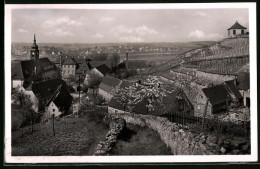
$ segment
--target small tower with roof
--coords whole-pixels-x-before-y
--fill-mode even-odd
[[[39,56],[39,52],[38,45],[36,43],[36,38],[34,33],[34,42],[32,46],[31,47],[30,53],[31,59],[32,60],[34,60],[35,70],[34,69],[36,77],[37,77],[38,73]]]
[[[227,28],[228,32],[228,37],[236,37],[238,35],[245,35],[246,33],[247,28],[241,25],[236,21],[234,25],[232,25],[228,30]]]

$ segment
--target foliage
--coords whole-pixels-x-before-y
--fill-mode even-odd
[[[93,88],[99,85],[102,81],[102,77],[94,72],[90,72],[89,75],[88,73],[84,82],[84,86],[85,84],[87,88]]]
[[[97,52],[93,53],[89,56],[91,57],[93,61],[111,61],[114,66],[118,65],[120,60],[120,57],[118,53],[109,54],[107,53],[95,53]]]
[[[76,90],[72,87],[74,86],[68,85],[68,90],[70,93],[74,93],[75,91]]]
[[[154,111],[157,104],[158,105],[159,104],[164,106],[163,102],[165,97],[169,94],[173,93],[174,89],[171,85],[166,85],[165,83],[163,86],[156,76],[148,76],[145,80],[144,82],[134,83],[131,85],[127,87],[123,88],[117,87],[114,91],[114,98],[121,103],[124,107],[124,110],[126,107],[124,106],[128,106],[131,110],[135,104],[137,104],[142,101],[145,101],[147,110],[147,114],[148,112],[149,111]]]
[[[224,122],[219,120],[215,118],[210,118],[212,119],[205,119],[204,128],[205,131],[210,132],[215,132],[228,135],[239,136],[245,136],[248,132],[250,124],[247,123],[245,124],[242,123],[238,124],[231,122]],[[202,123],[196,123],[194,124],[189,124],[189,128],[196,131],[203,131],[203,128]]]

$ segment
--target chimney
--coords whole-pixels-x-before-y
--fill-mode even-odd
[[[126,68],[128,71],[128,52],[126,52]]]
[[[60,55],[60,73],[62,76],[62,55]]]

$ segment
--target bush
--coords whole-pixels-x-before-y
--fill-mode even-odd
[[[70,93],[74,93],[75,91],[75,89],[71,86],[69,84],[68,89],[68,90]]]
[[[244,126],[241,122],[241,124],[238,124],[230,122],[225,122],[219,121],[215,119],[205,119],[204,126],[204,131],[209,132],[217,132],[228,135],[237,136],[244,136],[248,133],[250,124],[246,124],[244,128]],[[190,129],[195,131],[202,132],[203,130],[203,128],[202,123],[193,123],[195,124],[190,124],[188,125]]]

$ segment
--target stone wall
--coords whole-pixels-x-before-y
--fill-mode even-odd
[[[124,119],[113,116],[107,116],[103,119],[108,123],[109,123],[110,129],[110,131],[108,132],[104,141],[100,141],[98,145],[97,146],[96,151],[94,155],[109,155],[109,153],[112,149],[113,147],[116,143],[118,137],[125,128],[126,127],[126,123]]]
[[[158,132],[162,140],[167,146],[171,148],[171,152],[175,155],[208,155],[229,154],[233,155],[238,154],[250,154],[250,142],[242,138],[235,138],[231,139],[223,136],[218,138],[217,136],[204,133],[196,133],[192,132],[178,124],[173,123],[169,122],[166,118],[152,116],[148,115],[144,115],[118,112],[119,113],[112,113],[113,111],[108,112],[113,116],[120,117],[125,119],[127,123],[131,123],[137,125],[146,126]]]

